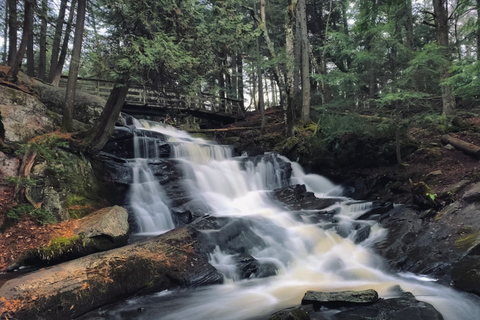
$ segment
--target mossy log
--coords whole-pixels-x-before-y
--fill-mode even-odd
[[[221,282],[221,276],[200,251],[200,245],[194,230],[190,228],[178,228],[162,235],[127,246],[109,251],[90,255],[82,258],[44,269],[7,281],[0,289],[0,319],[71,319],[98,307],[138,293],[147,293],[177,287],[194,286]]]
[[[452,137],[448,135],[444,135],[441,137],[441,141],[446,144],[450,144],[469,155],[474,157],[478,159],[480,159],[480,147],[468,142]]]

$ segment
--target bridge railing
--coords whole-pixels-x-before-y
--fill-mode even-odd
[[[133,84],[128,91],[126,99],[126,103],[130,105],[134,105],[185,110],[192,110],[209,113],[222,114],[237,118],[241,118],[245,117],[242,106],[243,102],[238,100],[230,99],[204,93],[193,95],[184,94],[178,89],[163,87],[156,87]],[[95,79],[83,78],[77,78],[77,90],[84,91],[107,99],[114,85],[113,82]],[[60,84],[61,87],[66,87],[67,77],[61,77]]]

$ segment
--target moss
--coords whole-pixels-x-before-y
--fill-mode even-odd
[[[71,218],[75,219],[79,219],[91,213],[96,210],[101,206],[98,202],[98,199],[93,200],[81,195],[69,193],[63,205],[67,208]]]
[[[66,237],[59,237],[52,240],[49,245],[45,247],[41,247],[35,250],[37,252],[31,252],[31,256],[38,256],[41,260],[46,261],[51,261],[57,259],[66,253],[73,251],[77,247],[84,247],[80,236],[76,235],[70,238]]]
[[[476,245],[478,241],[476,240],[479,238],[480,234],[479,230],[475,230],[474,228],[470,227],[464,227],[460,232],[460,236],[455,242],[455,246],[458,248],[462,249],[467,250],[471,248]]]

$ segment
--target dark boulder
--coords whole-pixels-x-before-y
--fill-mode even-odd
[[[273,194],[276,199],[287,206],[290,210],[319,210],[324,209],[340,201],[340,199],[332,198],[317,198],[313,192],[308,192],[305,185],[294,185],[283,188],[274,190]]]
[[[402,208],[395,210],[394,214],[386,215],[380,219],[380,224],[388,230],[387,237],[375,245],[377,252],[387,260],[394,269],[401,271],[408,271],[419,274],[425,274],[439,279],[449,284],[452,280],[452,270],[454,266],[466,274],[471,272],[475,273],[475,264],[465,264],[460,262],[468,255],[472,256],[476,254],[475,249],[480,241],[480,217],[478,213],[480,204],[473,204],[463,207],[461,203],[456,202],[440,210],[432,219],[424,219],[416,212],[406,208]],[[462,283],[456,274],[457,283]],[[476,292],[472,287],[469,291]]]
[[[430,304],[416,300],[414,296],[410,293],[404,293],[402,297],[389,299],[381,299],[377,302],[371,305],[353,309],[342,311],[334,315],[331,319],[334,320],[382,320],[386,319],[391,320],[443,320],[442,315]]]

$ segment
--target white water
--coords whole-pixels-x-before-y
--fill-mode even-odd
[[[158,127],[149,129],[170,134],[175,157],[182,161],[187,185],[193,196],[210,205],[215,216],[248,218],[252,223],[250,229],[263,240],[264,244],[249,249],[248,253],[262,263],[273,264],[277,270],[277,275],[264,279],[239,280],[235,270],[234,255],[229,255],[217,248],[210,257],[211,263],[225,275],[225,284],[206,288],[175,293],[164,292],[145,298],[131,299],[128,304],[146,308],[147,312],[127,318],[172,320],[185,319],[212,319],[235,320],[255,319],[290,306],[298,305],[307,290],[332,291],[376,289],[382,298],[399,297],[398,285],[404,291],[411,292],[420,300],[432,304],[448,320],[469,320],[478,318],[480,307],[463,294],[446,287],[435,284],[435,280],[412,274],[391,274],[386,271],[383,261],[369,249],[372,244],[384,237],[386,231],[373,222],[362,222],[372,227],[370,236],[359,245],[354,243],[354,231],[346,238],[340,237],[333,229],[323,230],[321,223],[313,224],[304,223],[297,215],[282,208],[271,200],[268,191],[285,185],[284,173],[276,162],[259,161],[243,158],[232,158],[231,148],[211,144],[201,139],[195,139],[180,131]],[[153,182],[144,160],[137,160],[138,172],[138,185],[132,188],[132,201],[135,205],[141,232],[160,233],[173,227],[164,195],[158,183]],[[301,183],[318,196],[337,197],[342,190],[323,177],[316,175],[305,174],[298,164],[292,163],[292,184]],[[337,227],[352,230],[352,222],[370,207],[370,203],[357,203],[343,199],[328,209],[335,209],[340,222]],[[162,230],[151,230],[152,225]]]

